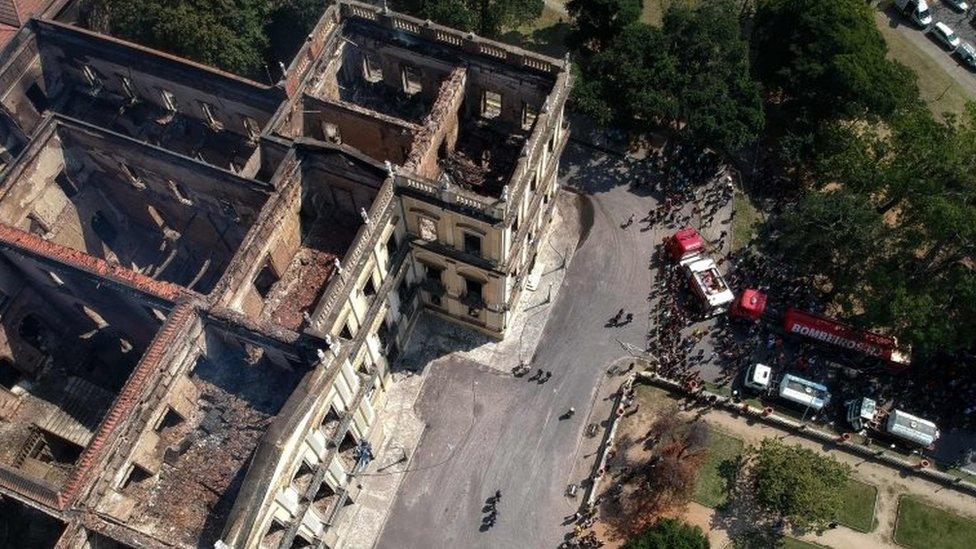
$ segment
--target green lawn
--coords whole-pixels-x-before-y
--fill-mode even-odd
[[[917,498],[910,496],[903,496],[899,501],[897,520],[894,537],[896,542],[911,549],[968,549],[976,546],[976,522],[959,516],[930,505]]]
[[[727,499],[727,477],[722,473],[744,451],[744,444],[740,439],[726,434],[710,426],[710,433],[707,458],[700,471],[697,485],[693,498],[697,502],[708,507],[717,508],[724,504]]]
[[[839,523],[861,532],[871,532],[874,527],[874,514],[878,488],[874,486],[851,479],[848,483],[843,492],[842,506],[837,519]]]
[[[738,250],[746,246],[754,237],[761,219],[761,215],[759,211],[747,195],[737,188],[734,193],[733,198],[733,209],[735,213],[731,229],[732,233],[732,241],[731,245],[733,251]]]
[[[962,113],[966,102],[974,99],[967,90],[958,84],[936,61],[890,26],[890,21],[884,13],[879,12],[875,14],[877,26],[887,43],[890,57],[913,69],[918,74],[918,84],[922,98],[937,116],[945,112]]]

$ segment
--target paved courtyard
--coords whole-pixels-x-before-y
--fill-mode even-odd
[[[645,191],[630,186],[644,177],[635,163],[572,145],[563,158],[562,184],[582,189],[586,194],[580,197],[579,244],[569,264],[530,365],[553,373],[552,379],[543,385],[455,354],[433,363],[415,409],[427,426],[377,547],[387,548],[422,547],[540,547],[557,545],[569,528],[563,518],[576,512],[579,501],[565,497],[567,484],[581,480],[574,477],[589,411],[602,392],[607,364],[626,353],[624,345],[643,347],[649,324],[650,304],[645,300],[651,283],[649,261],[652,246],[664,236],[637,223],[621,228],[632,213],[641,218],[657,204]],[[498,489],[503,493],[495,528],[481,528],[486,499]],[[606,328],[605,323],[621,308],[633,314],[634,321],[622,327]],[[572,418],[559,418],[571,406],[578,411]]]

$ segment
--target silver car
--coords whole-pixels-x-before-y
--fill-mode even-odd
[[[976,69],[976,48],[971,43],[963,41],[957,49],[956,52],[963,61],[972,69]]]

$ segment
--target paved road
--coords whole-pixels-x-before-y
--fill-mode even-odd
[[[648,268],[652,246],[663,235],[638,223],[624,230],[619,226],[634,212],[638,220],[655,205],[654,198],[630,190],[630,183],[640,178],[628,161],[610,159],[573,145],[565,152],[563,182],[587,189],[587,196],[581,197],[582,237],[538,347],[533,366],[553,371],[553,379],[544,385],[529,383],[459,358],[436,362],[415,408],[428,426],[380,539],[379,548],[482,547],[554,547],[569,528],[561,523],[577,509],[563,494],[570,476],[587,414],[608,363],[625,353],[615,338],[642,347],[648,328],[650,308],[646,298],[652,279]],[[480,530],[486,500],[497,488],[503,493],[497,526],[487,531]],[[603,326],[620,307],[634,313],[634,322],[618,329]],[[565,421],[558,417],[572,405],[579,413]]]

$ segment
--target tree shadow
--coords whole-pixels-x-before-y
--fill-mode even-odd
[[[730,539],[743,541],[743,545],[734,544],[735,547],[776,547],[776,544],[754,545],[753,542],[760,539],[768,541],[774,530],[773,519],[757,505],[754,498],[752,480],[749,475],[743,474],[743,460],[728,460],[719,467],[720,474],[726,481],[726,487],[729,497],[721,509],[713,515],[711,522],[712,529],[722,529],[728,531]]]
[[[568,51],[566,44],[566,38],[571,28],[568,22],[558,21],[548,26],[531,30],[525,29],[514,29],[503,34],[498,38],[502,42],[544,55],[557,58],[563,58]]]

